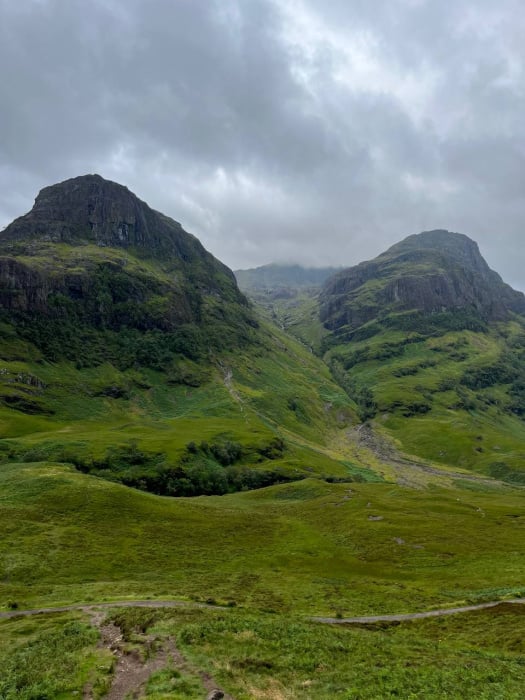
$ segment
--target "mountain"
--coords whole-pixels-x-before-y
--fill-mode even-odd
[[[326,443],[328,435],[338,435],[356,414],[354,404],[334,382],[323,363],[267,322],[238,289],[234,275],[177,222],[153,210],[123,186],[89,174],[42,189],[31,212],[17,219],[0,234],[0,423],[2,431],[0,458],[29,461],[58,460],[73,464],[77,469],[157,493],[179,495],[222,493],[305,477],[309,473],[346,477],[355,469],[332,457]],[[379,478],[365,469],[365,478]]]
[[[491,270],[480,254],[476,243],[464,235],[438,230],[408,237],[371,261],[365,262],[336,274],[326,282],[320,295],[320,318],[329,332],[323,339],[324,358],[341,384],[359,405],[362,420],[371,420],[394,439],[404,452],[432,461],[463,466],[513,481],[525,481],[523,467],[525,437],[525,296],[504,283],[499,275]]]
[[[434,230],[410,236],[374,259],[337,273],[324,286],[320,300],[320,318],[327,328],[338,331],[343,328],[352,331],[368,323],[391,315],[410,312],[463,314],[489,321],[505,320],[513,312],[525,315],[525,296],[504,283],[499,275],[490,268],[480,254],[477,244],[466,236],[441,230]]]
[[[211,698],[217,681],[229,697],[330,698],[351,693],[360,697],[480,697],[522,697],[524,606],[505,604],[443,618],[402,622],[397,615],[523,596],[523,423],[519,416],[525,330],[520,316],[508,308],[502,321],[489,314],[453,319],[442,312],[379,311],[363,328],[322,331],[325,363],[247,303],[228,271],[175,223],[151,210],[120,186],[89,176],[46,189],[34,211],[8,227],[1,240],[0,401],[0,697],[7,699],[114,696],[122,687],[152,697]],[[366,625],[320,625],[315,616],[343,617],[394,615],[394,619],[371,617]],[[311,295],[304,327],[320,328],[316,295]],[[404,318],[419,330],[391,328],[392,318]],[[100,616],[92,611],[108,601],[113,606]],[[461,466],[496,476],[497,480],[466,471]]]
[[[131,364],[140,354],[142,363],[149,357],[156,364],[159,353],[145,347],[145,333],[156,340],[166,355],[180,352],[194,358],[202,356],[214,349],[239,346],[249,342],[257,323],[245,297],[238,290],[233,273],[203,248],[199,241],[171,219],[153,210],[126,188],[95,175],[86,175],[47,187],[40,192],[31,211],[16,220],[0,233],[0,306],[3,321],[16,321],[17,333],[41,348],[46,356],[76,358],[80,355],[122,360],[123,353]],[[130,331],[133,338],[124,351],[115,333]]]

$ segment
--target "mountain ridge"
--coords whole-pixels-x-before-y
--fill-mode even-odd
[[[525,295],[505,284],[499,275],[489,267],[481,255],[477,244],[465,235],[441,230],[435,230],[413,235],[394,245],[374,259],[344,270],[327,280],[320,295],[320,318],[327,328],[337,331],[343,327],[353,330],[375,319],[394,313],[413,311],[428,313],[470,310],[487,320],[504,320],[510,312],[525,314]]]

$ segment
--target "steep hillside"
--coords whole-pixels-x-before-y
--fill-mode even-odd
[[[413,325],[417,324],[418,312],[426,314],[444,313],[455,316],[456,324],[462,324],[467,328],[478,321],[508,320],[510,312],[525,314],[525,296],[506,285],[498,274],[490,269],[480,254],[477,244],[464,235],[437,230],[408,237],[373,260],[339,272],[326,283],[320,299],[320,317],[326,327],[339,332],[351,332],[372,321],[380,321],[394,314],[404,313],[401,323],[405,329],[408,325],[407,312],[411,313]],[[395,320],[390,318],[390,325],[395,325]]]
[[[195,359],[203,357],[211,350],[239,347],[255,339],[252,331],[258,325],[245,298],[238,290],[233,273],[204,249],[197,239],[183,230],[180,224],[153,210],[124,187],[95,175],[87,175],[45,188],[38,196],[31,212],[17,219],[0,234],[0,319],[12,327],[17,336],[33,343],[41,349],[47,359],[68,358],[86,364],[95,364],[105,359],[131,367],[136,361],[155,367],[165,366],[176,353]]]
[[[356,416],[353,405],[320,361],[259,317],[237,287],[233,274],[175,222],[152,210],[124,187],[95,176],[84,176],[42,190],[31,212],[12,223],[0,236],[0,455],[9,460],[65,460],[84,471],[166,495],[193,495],[228,492],[301,478],[312,473],[351,478],[352,468],[344,463],[345,453],[334,457],[328,437],[339,433]]]
[[[465,236],[442,231],[432,231],[409,237],[375,259],[339,273],[327,281],[320,296],[320,316],[331,333],[324,341],[325,358],[339,381],[358,402],[362,419],[375,419],[377,427],[387,428],[406,452],[439,462],[472,468],[512,481],[524,482],[523,461],[525,451],[525,296],[505,284],[482,258],[476,244]]]

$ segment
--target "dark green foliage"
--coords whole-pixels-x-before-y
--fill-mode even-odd
[[[421,415],[426,413],[431,410],[431,405],[424,401],[413,401],[403,406],[402,415],[406,417],[410,417],[416,415]]]
[[[360,363],[366,361],[370,358],[369,353],[370,351],[369,346],[365,345],[350,354],[344,359],[342,363],[345,370],[348,370]],[[334,353],[334,359],[336,356]]]
[[[512,383],[509,390],[509,394],[511,398],[511,402],[509,406],[509,410],[517,415],[521,416],[525,416],[525,377],[521,376]]]
[[[382,320],[385,327],[392,330],[399,330],[407,332],[415,332],[425,337],[440,335],[448,332],[466,330],[477,332],[484,332],[488,330],[487,322],[483,319],[475,309],[459,309],[444,312],[426,313],[419,311],[391,315]]]
[[[194,442],[188,443],[185,452],[177,463],[171,465],[164,454],[142,452],[134,440],[125,445],[109,448],[102,459],[84,459],[69,453],[58,454],[56,458],[72,463],[78,470],[160,495],[177,496],[221,495],[234,492],[255,489],[304,478],[306,474],[291,475],[280,468],[263,469],[251,467],[251,463],[282,458],[286,444],[278,437],[263,445],[247,448],[232,440],[222,439],[209,443],[202,441],[199,446]],[[25,454],[25,459],[33,456]],[[43,455],[35,455],[39,460]]]
[[[358,406],[360,418],[363,422],[374,417],[377,412],[377,404],[374,398],[373,392],[367,387],[360,387],[353,396]]]
[[[393,376],[398,377],[408,376],[417,374],[420,368],[418,365],[412,365],[410,366],[400,367],[393,370],[392,373]]]
[[[509,400],[504,406],[505,410],[520,416],[525,415],[525,366],[520,345],[510,345],[509,350],[501,355],[499,359],[491,364],[469,369],[463,375],[461,379],[462,384],[472,390],[481,390],[504,384],[510,385],[508,391]],[[481,394],[479,398],[489,403],[493,403],[490,396]]]
[[[286,448],[285,442],[280,438],[276,437],[269,442],[265,445],[260,446],[258,449],[259,454],[263,457],[271,460],[278,459],[283,456]]]
[[[492,462],[489,468],[489,475],[502,481],[514,484],[525,485],[525,472],[514,470],[503,461]]]
[[[287,402],[287,406],[290,411],[294,412],[298,420],[299,420],[303,423],[309,423],[310,421],[308,414],[308,411],[303,404],[303,402],[296,397],[290,397]]]
[[[16,320],[18,335],[41,350],[46,359],[54,362],[64,359],[74,361],[78,368],[96,366],[109,361],[121,370],[136,366],[171,372],[170,378],[176,383],[185,383],[193,385],[204,380],[204,374],[199,372],[177,374],[173,369],[177,364],[177,358],[184,357],[197,362],[207,361],[210,351],[225,351],[234,349],[257,341],[254,333],[240,321],[237,325],[217,324],[204,329],[194,324],[183,324],[171,332],[155,329],[144,331],[129,327],[118,330],[93,328],[85,325],[79,325],[66,317],[62,319],[29,318],[20,315]]]
[[[39,415],[37,414],[49,415],[53,415],[53,410],[46,406],[41,402],[30,397],[16,394],[0,395],[0,402],[9,407],[30,415]]]
[[[461,379],[461,383],[469,388],[474,390],[486,388],[498,384],[503,384],[510,383],[516,375],[516,369],[512,366],[507,358],[501,358],[499,361],[493,364],[467,370]]]

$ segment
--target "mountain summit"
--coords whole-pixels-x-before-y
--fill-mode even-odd
[[[125,187],[96,175],[86,175],[44,188],[38,195],[32,210],[9,225],[0,235],[0,313],[4,321],[15,324],[16,331],[54,357],[64,353],[71,357],[84,353],[77,340],[84,337],[87,346],[98,345],[103,355],[110,344],[108,337],[95,339],[92,332],[116,333],[133,330],[142,334],[169,333],[157,339],[168,355],[173,352],[198,356],[220,347],[235,347],[247,341],[256,325],[247,301],[238,288],[233,273],[205,249],[196,237],[186,232],[179,223],[152,209]],[[147,350],[142,353],[147,358],[155,354]]]
[[[11,223],[0,235],[0,244],[4,249],[7,243],[41,241],[74,245],[95,244],[101,247],[133,248],[138,255],[152,257],[170,257],[190,262],[198,258],[217,263],[194,236],[185,231],[178,222],[152,209],[124,186],[95,174],[76,177],[44,188],[40,191],[30,212]],[[223,273],[228,268],[222,265]]]
[[[442,230],[433,230],[410,236],[390,248],[376,258],[340,272],[326,282],[321,297],[321,319],[327,328],[334,330],[344,327],[355,329],[373,320],[382,319],[392,314],[412,311],[428,313],[445,312],[468,312],[488,321],[507,319],[510,311],[525,315],[525,296],[504,283],[499,275],[489,268],[479,251],[477,244],[465,235]]]

